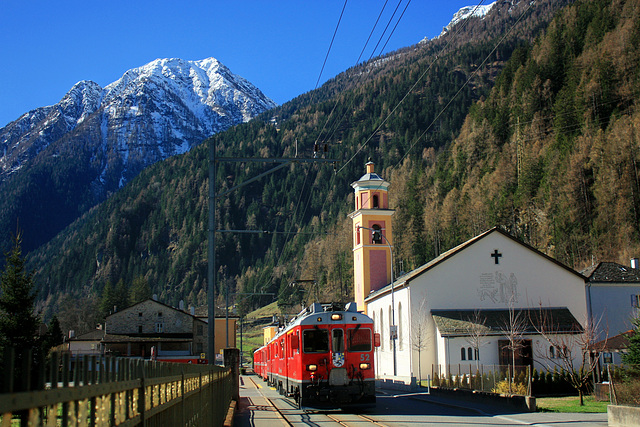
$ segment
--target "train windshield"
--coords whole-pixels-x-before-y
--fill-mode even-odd
[[[325,329],[311,329],[303,331],[303,351],[306,353],[321,353],[329,351],[329,340],[328,331]]]
[[[353,328],[347,330],[347,350],[350,352],[360,352],[371,351],[371,330],[367,328]]]

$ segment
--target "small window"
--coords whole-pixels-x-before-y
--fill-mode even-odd
[[[204,331],[203,325],[197,325],[197,334],[198,336],[202,336]]]
[[[355,232],[355,240],[356,245],[359,245],[361,240],[361,230],[359,226],[357,226]]]
[[[163,313],[162,315],[162,312],[158,312],[158,317],[162,317]]]
[[[163,333],[164,331],[164,324],[161,322],[156,322],[155,328],[155,332],[159,333]]]
[[[138,327],[138,333],[140,333],[140,335],[143,331],[143,327],[144,326],[140,325]]]
[[[555,359],[555,348],[554,346],[550,346],[549,349],[549,357],[553,359],[554,357]]]
[[[461,360],[466,360],[466,350],[463,346],[461,349]]]
[[[332,332],[332,351],[335,353],[343,353],[344,351],[344,333],[342,329],[333,329]]]
[[[203,351],[203,343],[199,342],[197,343],[196,344],[196,352],[198,353],[202,353]]]
[[[640,295],[637,295],[633,294],[635,295],[631,295],[631,306],[636,308],[640,308]]]
[[[473,349],[474,348],[470,347],[467,349],[468,359],[469,360],[473,360]]]
[[[378,207],[379,209],[379,197],[377,194],[373,196],[373,208],[377,209]]]
[[[144,313],[140,312],[138,313],[139,317],[142,317],[144,315],[142,314]]]
[[[475,348],[474,351],[475,360],[479,360],[479,349],[477,348]]]

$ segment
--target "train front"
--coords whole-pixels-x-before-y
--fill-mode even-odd
[[[328,305],[314,304],[306,317],[300,321],[301,346],[300,363],[302,378],[300,395],[296,397],[301,407],[330,408],[362,408],[375,406],[374,341],[374,333],[372,319],[356,310],[356,303],[348,303],[346,307],[336,304]]]

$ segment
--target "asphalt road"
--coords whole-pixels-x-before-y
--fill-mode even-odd
[[[352,427],[414,427],[426,425],[433,426],[471,426],[475,427],[490,426],[511,426],[584,427],[607,426],[607,414],[593,414],[523,413],[508,413],[498,408],[479,405],[472,405],[450,399],[437,398],[426,394],[391,394],[382,390],[377,396],[377,405],[375,409],[358,414],[351,414],[338,411],[307,411],[296,409],[289,399],[283,397],[256,376],[242,376],[240,386],[240,400],[234,422],[235,427],[288,427],[292,426],[329,427],[335,426]]]

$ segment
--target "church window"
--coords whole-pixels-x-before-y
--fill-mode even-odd
[[[398,305],[398,314],[397,318],[398,332],[398,344],[399,350],[403,350],[403,344],[402,327],[401,329],[402,321],[402,306],[400,302]]]
[[[380,309],[380,334],[381,344],[380,349],[383,350],[384,350],[384,341],[385,343],[384,336],[384,323],[383,319],[384,319],[383,315],[383,311],[384,310]]]
[[[376,193],[373,197],[373,208],[377,209],[378,207],[379,209],[379,197]]]
[[[471,347],[470,346],[467,350],[468,356],[468,360],[473,360],[473,348]]]
[[[463,347],[461,349],[461,359],[462,361],[466,360],[466,349],[467,348]]]
[[[549,349],[549,354],[550,358],[555,358],[555,348],[554,346],[550,346]]]
[[[479,349],[477,348],[475,348],[474,351],[475,360],[479,360]]]
[[[361,236],[361,230],[359,226],[356,226],[355,235],[356,245],[359,245],[361,240],[360,234]]]
[[[375,244],[381,244],[383,243],[382,232],[381,228],[378,224],[374,224],[372,227],[373,231],[372,236],[372,242]]]

